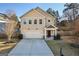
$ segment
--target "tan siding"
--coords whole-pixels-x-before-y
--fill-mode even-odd
[[[46,16],[48,15],[45,16],[44,14],[37,12],[39,11],[34,10],[25,15],[21,18],[21,32],[24,33],[25,33],[29,30],[39,30],[43,31],[43,35],[44,34],[44,30],[45,26],[52,25],[54,25],[54,22],[55,18],[54,17]],[[42,24],[39,24],[39,19],[42,19]],[[34,24],[34,20],[36,19],[37,20],[37,24]],[[29,24],[29,20],[32,20],[32,24]],[[23,23],[25,20],[26,24]],[[47,21],[50,20],[50,22]]]

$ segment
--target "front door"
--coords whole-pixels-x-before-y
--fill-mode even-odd
[[[47,30],[47,37],[51,37],[51,31],[49,30]]]

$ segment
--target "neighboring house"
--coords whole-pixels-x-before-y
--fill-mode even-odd
[[[16,20],[11,20],[10,17],[9,18],[6,14],[0,13],[0,37],[5,36],[3,35],[7,35],[6,34],[5,30],[6,32],[6,26],[8,23],[12,23],[17,22],[17,25],[14,32],[15,34],[19,32],[19,28],[20,24],[18,20],[14,21]],[[8,28],[10,29],[9,26]]]
[[[5,23],[6,22],[0,21],[0,34],[3,33],[4,33],[5,27]]]
[[[8,17],[8,16],[2,13],[0,13],[0,34],[6,33],[5,32],[5,24],[9,18]]]
[[[21,19],[21,30],[20,28],[22,35],[23,33],[23,37],[26,38],[44,38],[51,37],[55,35],[57,35],[57,27],[55,25],[55,19],[56,21],[55,17],[49,14],[40,8],[38,7],[36,8],[31,10],[26,13],[20,17]]]

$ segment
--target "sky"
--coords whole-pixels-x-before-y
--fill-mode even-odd
[[[48,8],[52,8],[54,10],[58,10],[61,17],[62,13],[62,12],[64,8],[64,3],[0,3],[0,13],[5,13],[7,9],[8,10],[14,10],[15,11],[17,16],[19,17],[23,15],[23,14],[27,12],[31,9],[34,8],[39,7],[46,11]]]

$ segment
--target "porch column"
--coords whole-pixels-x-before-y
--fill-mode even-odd
[[[55,35],[54,34],[54,31],[52,29],[51,31],[51,36]]]
[[[52,30],[50,30],[51,33],[50,34],[52,38]]]
[[[57,34],[57,30],[55,28],[55,37]]]

